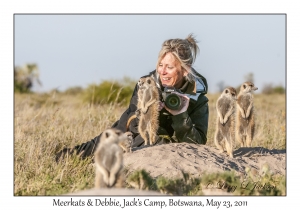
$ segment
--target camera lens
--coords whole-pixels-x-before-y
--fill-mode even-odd
[[[179,109],[181,105],[181,100],[179,96],[175,94],[171,94],[169,95],[168,95],[165,101],[165,105],[170,109],[175,110]]]

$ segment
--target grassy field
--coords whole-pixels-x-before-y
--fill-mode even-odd
[[[256,119],[255,135],[252,146],[255,147],[259,146],[264,147],[270,149],[285,149],[286,143],[286,112],[285,95],[281,94],[274,94],[270,95],[260,94],[256,94],[254,99],[254,103]],[[208,136],[208,145],[214,146],[213,138],[214,138],[216,119],[217,114],[216,111],[216,101],[220,94],[209,95],[206,96],[209,98],[209,108],[210,108]],[[238,142],[236,146],[240,147],[239,146]]]
[[[116,103],[112,103],[104,105],[91,105],[87,103],[83,103],[81,97],[74,95],[69,95],[58,93],[42,94],[44,95],[30,94],[15,94],[14,109],[14,195],[57,195],[85,189],[92,188],[94,184],[94,169],[90,158],[82,160],[75,156],[68,158],[63,162],[55,163],[55,153],[65,147],[73,147],[92,139],[115,122],[126,108]],[[284,149],[286,145],[286,112],[285,95],[264,95],[256,94],[254,103],[256,111],[256,134],[254,138],[253,146],[259,146],[271,149]],[[215,130],[216,116],[215,104],[219,94],[208,94],[210,111],[208,137],[207,145],[214,146],[213,139]]]

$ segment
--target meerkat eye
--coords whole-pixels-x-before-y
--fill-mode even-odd
[[[122,134],[122,132],[118,130],[115,131],[115,132],[118,136]]]
[[[246,85],[243,85],[244,89],[246,89]]]
[[[105,132],[106,139],[107,138],[111,135],[107,132]]]
[[[225,93],[228,93],[228,90],[225,90]]]
[[[150,79],[147,80],[148,84],[150,84],[151,83]]]

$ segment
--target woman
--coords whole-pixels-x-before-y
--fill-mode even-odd
[[[172,86],[179,91],[175,93],[182,99],[182,107],[178,110],[172,110],[168,108],[161,102],[158,134],[159,138],[157,143],[184,142],[200,144],[206,144],[207,138],[208,119],[209,113],[208,104],[208,100],[205,95],[207,92],[207,84],[206,79],[191,67],[194,62],[199,49],[196,41],[192,34],[185,39],[169,39],[164,42],[159,53],[156,69],[147,75],[153,77],[157,83],[157,87],[163,92],[166,86]],[[138,132],[138,119],[134,116],[137,109],[137,97],[138,87],[136,84],[130,103],[129,107],[122,115],[118,121],[114,123],[112,127],[117,128],[124,132],[129,131],[133,134],[133,147],[138,147],[143,145],[144,141],[140,136]],[[93,155],[100,138],[101,134],[90,141],[77,146],[71,150],[66,148],[57,154],[57,159],[66,153],[75,151],[83,157]]]

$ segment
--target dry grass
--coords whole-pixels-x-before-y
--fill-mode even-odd
[[[281,94],[274,94],[270,95],[260,94],[254,94],[255,119],[256,125],[255,130],[255,134],[252,145],[254,147],[264,147],[270,149],[286,149],[286,108],[285,95]],[[208,94],[207,96],[209,99],[209,121],[208,138],[207,145],[214,146],[214,138],[217,113],[216,112],[216,102],[220,94]],[[236,143],[236,147],[239,148],[240,147],[239,143]]]
[[[93,138],[105,129],[111,126],[120,116],[127,107],[120,107],[115,103],[106,105],[92,106],[86,103],[82,103],[81,99],[76,96],[71,96],[52,93],[40,95],[34,94],[15,94],[14,113],[14,195],[57,195],[76,191],[93,187],[94,183],[94,169],[90,158],[82,160],[75,156],[69,157],[60,163],[55,163],[55,153],[65,147],[72,147],[85,142]],[[254,141],[253,146],[261,146],[271,149],[275,148],[280,149],[285,148],[286,138],[286,114],[285,95],[255,95],[255,99],[257,131]],[[218,95],[208,95],[210,110],[208,137],[207,145],[214,146],[213,141],[216,117],[215,105]]]
[[[116,104],[101,106],[92,106],[82,103],[74,96],[64,96],[56,94],[48,95],[33,95],[15,95],[14,148],[14,191],[15,195],[52,195],[64,193],[89,187],[93,185],[94,170],[92,165],[86,163],[90,160],[81,161],[76,157],[68,158],[62,163],[56,164],[54,160],[54,154],[64,147],[72,147],[87,141],[96,136],[102,131],[112,125],[118,118],[123,110]]]

